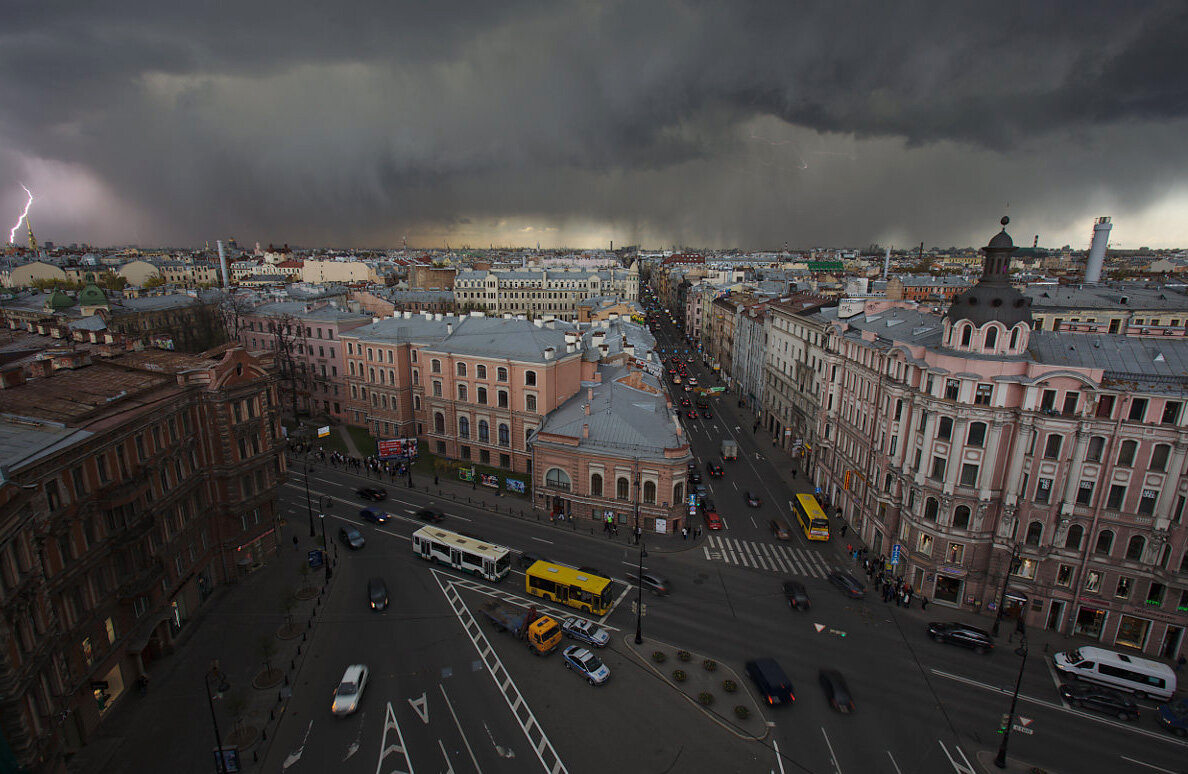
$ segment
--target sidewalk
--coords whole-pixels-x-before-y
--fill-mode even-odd
[[[321,567],[304,578],[297,570],[316,543],[295,522],[283,527],[280,552],[251,575],[233,584],[220,586],[179,633],[174,652],[150,665],[147,694],[127,690],[101,725],[95,737],[68,763],[68,771],[84,774],[138,774],[142,772],[207,770],[214,763],[215,733],[210,716],[212,704],[223,746],[239,745],[241,768],[250,771],[264,755],[303,663],[303,642],[317,622],[325,579]],[[208,677],[216,663],[226,689],[219,695],[219,678]],[[292,625],[287,622],[285,599],[295,597],[291,607]],[[214,696],[208,705],[207,688]],[[292,544],[295,529],[299,544]]]

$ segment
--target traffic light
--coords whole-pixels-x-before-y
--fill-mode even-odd
[[[1010,723],[1010,717],[1011,717],[1009,713],[1003,713],[1000,720],[1000,725],[996,732],[999,734],[1005,734]]]

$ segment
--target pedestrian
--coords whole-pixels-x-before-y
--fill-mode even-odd
[[[791,469],[791,475],[793,479],[796,479],[797,475],[797,470],[794,466]]]
[[[687,540],[688,536],[688,528],[686,527],[682,527],[682,536],[683,540]]]
[[[437,486],[439,482],[439,478],[437,474],[435,472],[434,481],[434,485]]]
[[[848,527],[848,525],[847,524],[843,523],[841,527],[841,536],[845,538]]]
[[[928,599],[926,595],[921,595],[921,609],[926,610],[928,603]]]

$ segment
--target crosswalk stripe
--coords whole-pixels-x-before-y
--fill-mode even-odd
[[[708,534],[705,549],[706,559],[764,571],[818,578],[826,578],[831,566],[819,549],[803,548],[777,543],[772,543]]]

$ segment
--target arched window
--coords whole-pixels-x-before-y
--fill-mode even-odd
[[[487,420],[479,420],[478,427],[478,440],[483,443],[489,443],[489,425]]]
[[[1078,524],[1074,524],[1068,530],[1065,541],[1065,548],[1072,549],[1080,549],[1084,534],[1084,528]]]
[[[991,327],[986,330],[984,341],[984,349],[991,350],[995,349],[997,344],[997,339],[998,329],[995,327]]]
[[[937,519],[939,507],[939,502],[934,498],[930,497],[925,500],[924,519],[930,521],[935,522]]]
[[[440,434],[445,432],[445,415],[439,412],[434,412],[434,432]]]
[[[545,483],[547,487],[566,490],[570,488],[571,481],[569,476],[564,470],[557,468],[552,468],[547,471]]]
[[[497,391],[497,406],[500,408],[508,408],[509,404],[508,392],[502,389]]]
[[[460,377],[467,377],[467,368],[466,363],[460,362],[456,364],[456,375]]]
[[[591,474],[590,483],[590,493],[592,496],[601,497],[603,493],[603,479],[602,475],[598,473]]]
[[[487,379],[486,366],[479,363],[476,367],[476,378],[481,379]]]
[[[537,396],[529,394],[525,396],[525,411],[535,413],[537,410]]]
[[[628,500],[630,496],[629,491],[629,480],[625,477],[618,477],[616,484],[616,499],[621,500]]]
[[[463,384],[457,385],[458,400],[465,403],[468,399],[468,390],[467,385]]]
[[[1129,467],[1133,465],[1134,460],[1137,449],[1137,442],[1133,440],[1126,440],[1121,444],[1119,452],[1117,464],[1121,466]]]
[[[1167,444],[1158,444],[1153,447],[1149,468],[1149,470],[1166,472],[1171,447]]]
[[[676,483],[673,488],[673,503],[681,503],[684,499],[684,483]]]
[[[376,381],[375,372],[375,368],[369,368],[369,381],[374,383]]]
[[[461,416],[459,419],[459,434],[460,438],[468,439],[470,436],[470,422],[469,418],[465,416]]]
[[[477,387],[477,403],[484,405],[488,404],[487,403],[487,388],[483,387]]]
[[[1012,330],[1010,340],[1009,346],[1011,350],[1015,350],[1018,344],[1019,330],[1017,327]]]
[[[434,373],[441,373],[441,361],[437,359],[431,359],[431,371]]]
[[[356,376],[355,367],[355,361],[348,361],[349,372],[350,376]]]
[[[961,346],[969,346],[971,342],[972,332],[972,327],[968,325],[962,326],[961,339]]]
[[[654,482],[650,481],[646,481],[643,485],[643,502],[646,504],[654,504],[656,501],[656,486]]]
[[[969,426],[967,441],[968,445],[978,447],[984,446],[987,425],[983,422],[972,422]]]
[[[501,423],[498,427],[498,444],[505,447],[510,445],[510,430],[508,424]]]
[[[1043,526],[1042,522],[1036,521],[1032,521],[1029,525],[1026,535],[1025,542],[1028,545],[1039,546],[1043,531]]]
[[[497,381],[504,382],[508,381],[508,369],[504,367],[497,367]]]
[[[1105,438],[1100,436],[1090,437],[1086,457],[1087,461],[1094,462],[1101,462],[1104,450],[1105,442]]]
[[[1111,550],[1114,537],[1114,533],[1109,529],[1100,531],[1095,548],[1095,554],[1108,555]]]
[[[531,386],[535,386],[537,384],[536,375],[536,371],[525,371],[525,385]]]
[[[939,421],[937,440],[947,441],[951,440],[953,426],[953,422],[952,418],[942,416]]]
[[[970,523],[971,511],[968,506],[962,505],[955,508],[953,519],[953,527],[959,529],[968,529]]]
[[[1141,561],[1146,544],[1145,538],[1139,535],[1135,535],[1129,539],[1125,558],[1129,560]]]

